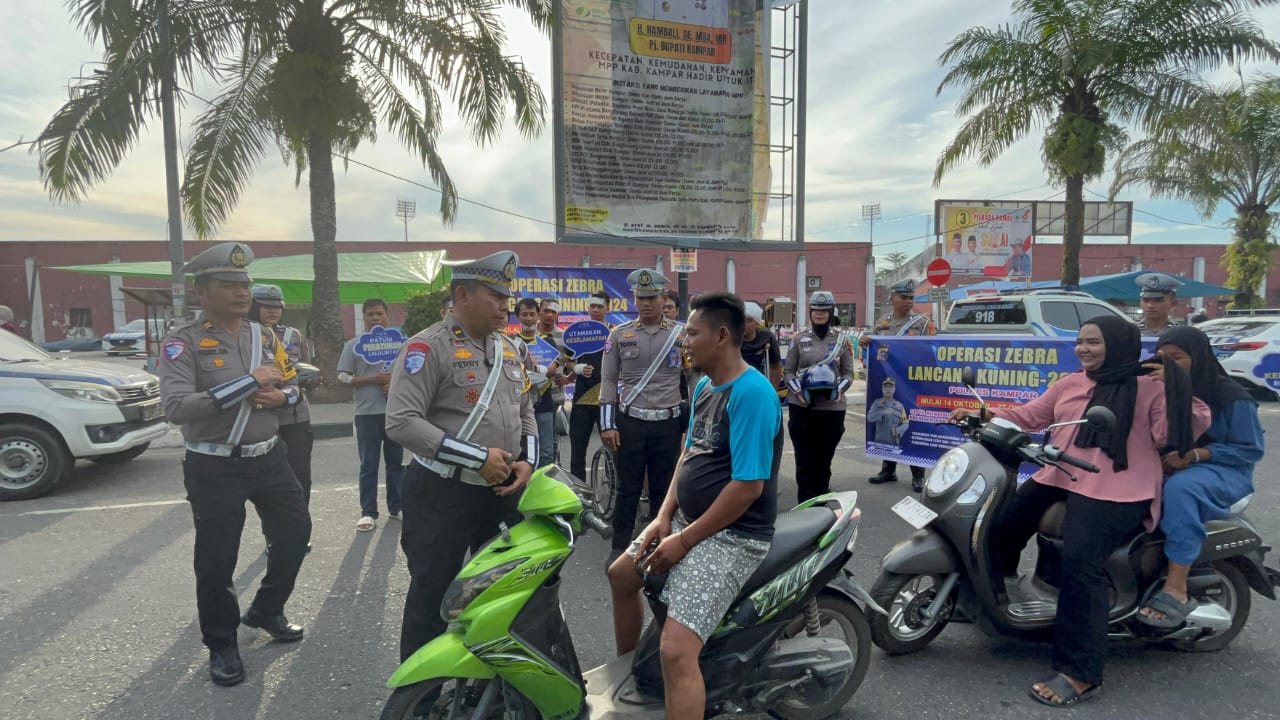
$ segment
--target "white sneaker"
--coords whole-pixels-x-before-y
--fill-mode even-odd
[[[375,529],[376,522],[374,518],[368,516],[364,516],[360,518],[356,524],[356,529],[360,532],[369,532]]]
[[[389,520],[401,521],[401,514],[398,512],[389,512],[388,515]]]

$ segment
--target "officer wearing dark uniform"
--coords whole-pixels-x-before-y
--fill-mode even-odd
[[[788,430],[794,451],[798,502],[830,492],[831,465],[837,445],[843,434],[847,406],[845,393],[853,381],[854,365],[851,343],[831,325],[835,304],[834,294],[819,289],[809,299],[809,326],[794,335],[784,365],[783,379],[788,388]]]
[[[1143,317],[1138,324],[1142,337],[1158,337],[1170,328],[1184,324],[1171,319],[1170,314],[1175,303],[1176,288],[1183,283],[1166,274],[1153,272],[1140,275],[1134,280],[1140,289],[1140,299]]]
[[[632,286],[639,318],[620,325],[611,332],[605,346],[601,370],[600,421],[602,442],[617,453],[615,462],[619,483],[610,560],[626,550],[632,539],[639,501],[647,472],[651,502],[654,509],[665,500],[678,455],[682,430],[680,383],[684,375],[683,347],[683,324],[663,317],[663,291],[669,279],[654,270],[642,269],[629,273],[627,281]]]
[[[313,435],[308,401],[302,392],[297,403],[277,409],[280,439],[285,443],[289,464],[301,486],[309,503],[312,483],[311,472],[311,461],[313,446]],[[259,284],[252,287],[253,303],[250,318],[273,331],[292,365],[302,362],[310,363],[310,352],[302,333],[297,329],[278,322],[284,307],[283,292],[279,286]]]
[[[211,653],[210,675],[215,683],[232,686],[245,678],[237,644],[237,628],[240,623],[265,630],[279,640],[293,641],[303,638],[303,628],[286,620],[283,607],[291,594],[312,528],[302,489],[293,475],[278,435],[278,409],[297,405],[300,400],[295,374],[273,332],[245,320],[252,304],[247,269],[253,254],[245,244],[231,242],[215,246],[193,258],[182,270],[193,276],[203,311],[193,322],[177,327],[164,339],[159,369],[163,407],[169,422],[180,426],[188,449],[183,462],[184,482],[195,525],[194,563],[198,610],[203,641]],[[248,611],[241,619],[233,579],[247,501],[254,503],[271,550],[261,585]]]
[[[499,532],[500,523],[514,524],[521,519],[516,508],[520,492],[531,476],[538,449],[534,409],[520,342],[502,335],[519,256],[504,250],[478,260],[451,262],[453,310],[442,320],[407,340],[394,366],[387,397],[386,426],[388,436],[415,455],[402,478],[403,524],[401,539],[411,578],[406,600],[400,645],[402,661],[446,630],[440,609],[444,593],[462,566],[467,550],[473,552]]]
[[[909,279],[890,287],[892,311],[881,318],[873,328],[869,335],[864,335],[861,341],[865,345],[870,343],[870,335],[884,336],[936,336],[936,327],[928,316],[914,312],[915,296],[915,283]],[[897,462],[882,461],[881,472],[867,479],[872,485],[896,481]],[[910,465],[913,490],[920,492],[923,488],[925,468]]]

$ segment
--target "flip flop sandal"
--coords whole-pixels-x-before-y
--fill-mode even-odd
[[[1164,614],[1165,618],[1154,618],[1143,615],[1140,611],[1137,617],[1138,621],[1148,626],[1162,630],[1174,630],[1184,625],[1188,616],[1199,604],[1193,599],[1189,597],[1186,603],[1182,603],[1165,591],[1161,590],[1149,599],[1143,608],[1153,610]]]
[[[356,529],[360,532],[369,532],[375,529],[376,522],[373,518],[366,516],[361,518],[356,525]]]
[[[1054,676],[1028,687],[1028,694],[1039,703],[1056,708],[1064,708],[1084,702],[1095,697],[1103,690],[1101,685],[1093,685],[1082,693],[1076,691],[1072,684],[1061,673]],[[1042,696],[1036,689],[1036,684],[1043,685],[1060,699],[1056,701]]]

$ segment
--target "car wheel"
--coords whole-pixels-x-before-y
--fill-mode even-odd
[[[74,463],[60,438],[46,429],[26,423],[0,423],[0,501],[22,500],[39,497],[49,492],[67,473]]]

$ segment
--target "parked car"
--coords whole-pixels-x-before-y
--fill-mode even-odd
[[[57,359],[15,334],[0,332],[0,501],[28,499],[44,495],[71,471],[77,458],[103,463],[122,463],[141,455],[153,440],[163,436],[168,430],[160,403],[158,378],[141,370],[105,363]]]
[[[958,300],[952,304],[941,332],[948,334],[1007,334],[1037,336],[1075,336],[1085,321],[1099,315],[1111,315],[1133,321],[1115,307],[1086,293],[1057,290],[1033,290],[1024,292],[983,295]]]
[[[1232,378],[1252,391],[1255,397],[1269,400],[1277,398],[1275,391],[1266,384],[1261,372],[1255,372],[1262,364],[1265,357],[1280,353],[1280,315],[1253,315],[1229,317],[1207,321],[1196,326],[1208,335],[1215,354],[1226,371]]]
[[[108,355],[129,355],[146,352],[146,320],[136,319],[129,322],[124,327],[106,335],[102,338],[101,349]],[[166,334],[166,322],[162,319],[154,318],[149,320],[151,342],[157,347]]]

